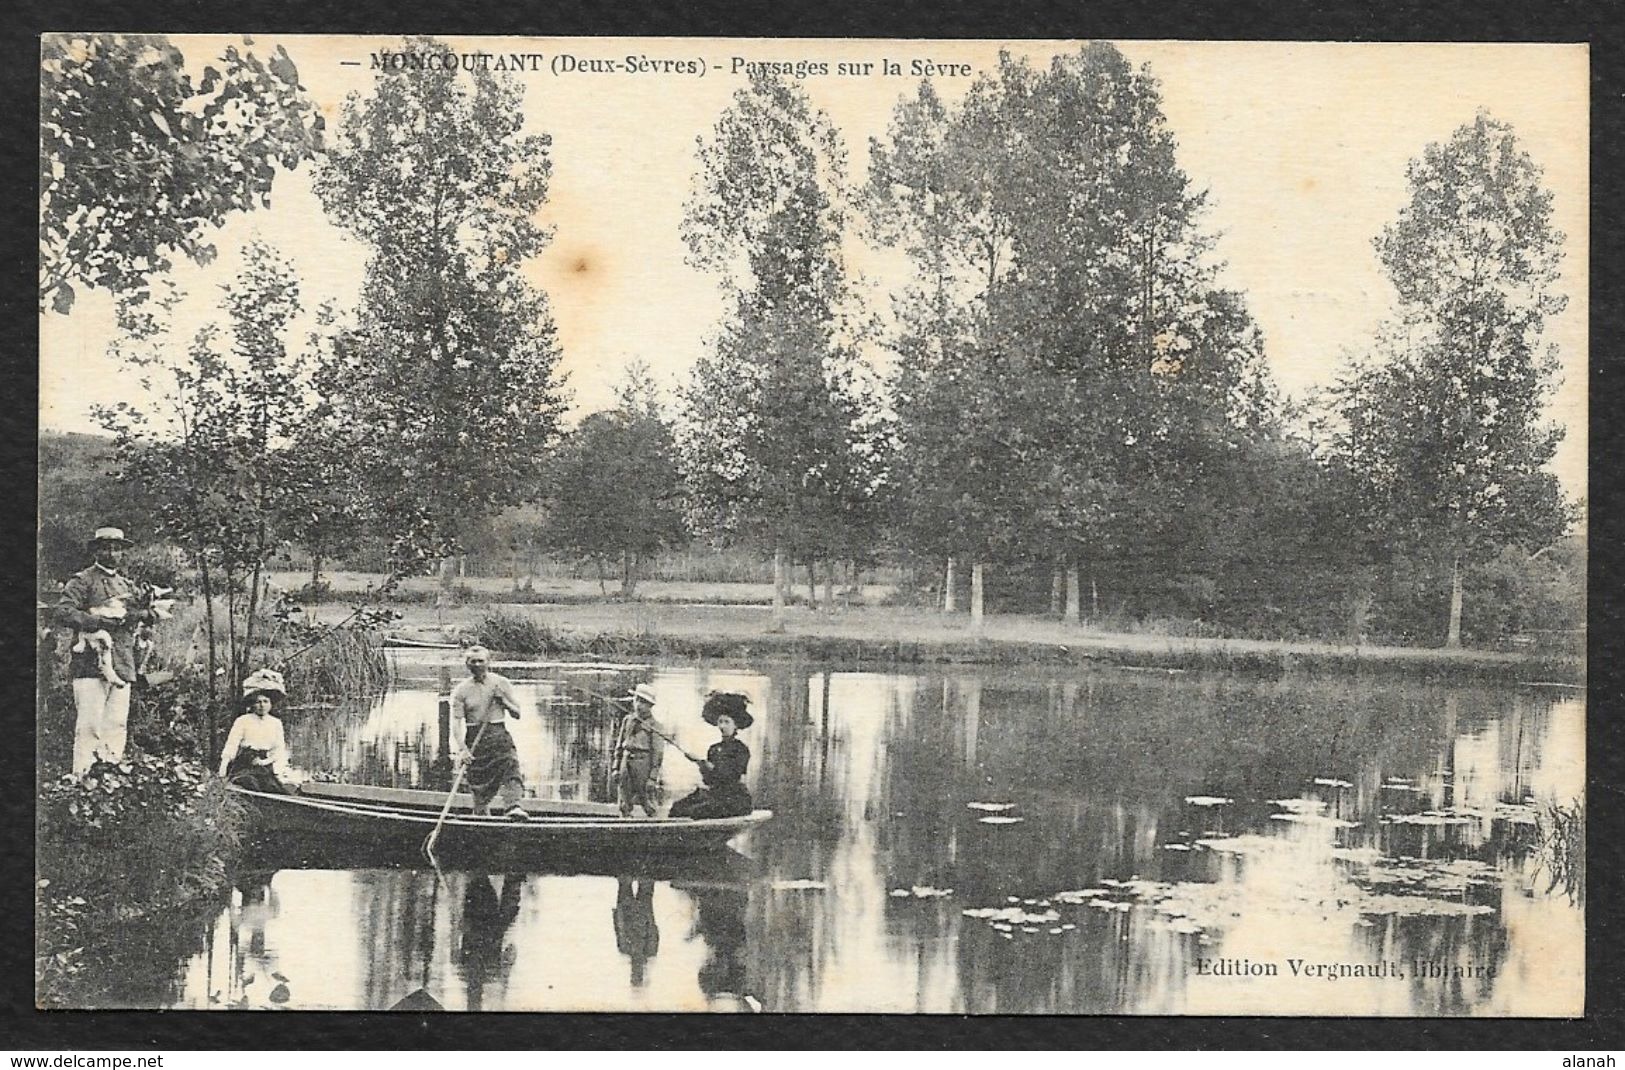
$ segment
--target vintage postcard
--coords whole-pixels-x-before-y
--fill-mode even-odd
[[[61,31],[41,37],[37,1004],[57,1008],[1575,1017],[1585,1010],[1588,50],[1578,45],[123,35]]]

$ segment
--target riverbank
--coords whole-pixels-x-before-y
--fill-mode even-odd
[[[1108,632],[1035,616],[989,615],[978,634],[967,618],[900,607],[867,607],[828,612],[791,607],[782,631],[774,629],[770,607],[626,602],[547,605],[495,603],[452,607],[402,606],[399,634],[424,639],[483,639],[509,653],[581,654],[599,657],[691,657],[736,658],[787,656],[877,664],[960,663],[991,664],[1095,664],[1164,671],[1211,669],[1273,675],[1294,671],[1393,671],[1423,675],[1584,684],[1584,661],[1580,657],[1517,651],[1455,650]],[[322,606],[323,614],[343,611]]]

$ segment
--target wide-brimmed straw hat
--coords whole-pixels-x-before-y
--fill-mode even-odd
[[[739,729],[745,729],[753,723],[753,718],[747,708],[750,699],[745,694],[725,692],[713,692],[707,698],[702,709],[702,718],[709,724],[716,725],[721,715],[728,715]]]
[[[121,527],[104,526],[96,529],[92,537],[88,540],[90,544],[111,543],[128,547],[132,544]]]
[[[287,693],[283,676],[279,671],[268,669],[258,669],[243,680],[243,697],[247,699],[264,692],[276,698],[285,698]]]
[[[656,704],[656,694],[654,688],[649,683],[640,683],[630,692],[621,696],[622,700],[631,701],[640,699],[652,705]]]

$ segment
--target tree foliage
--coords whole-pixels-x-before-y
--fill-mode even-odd
[[[324,121],[303,91],[294,64],[280,45],[266,61],[244,47],[230,46],[194,80],[180,51],[162,35],[50,34],[41,40],[40,303],[64,314],[72,307],[77,287],[110,289],[128,305],[139,305],[147,296],[149,279],[170,269],[175,252],[206,264],[216,254],[206,232],[231,213],[268,204],[277,166],[291,169],[320,149]]]
[[[233,694],[247,670],[264,615],[262,575],[279,542],[278,520],[318,507],[311,493],[316,480],[308,463],[294,448],[312,419],[310,355],[287,347],[286,332],[300,310],[299,286],[290,264],[272,248],[258,241],[246,247],[243,268],[225,289],[222,305],[226,323],[206,325],[195,335],[181,360],[150,364],[145,372],[158,398],[154,407],[125,402],[99,412],[102,424],[116,435],[123,482],[143,487],[155,503],[155,534],[184,548],[199,571],[208,625],[208,667],[211,690],[217,685],[216,668],[226,675],[227,694]],[[168,340],[159,335],[151,343],[162,352]],[[223,619],[217,615],[216,595],[223,605]]]
[[[694,265],[717,276],[730,304],[711,351],[698,362],[688,390],[681,439],[682,458],[706,529],[761,539],[778,549],[809,560],[848,554],[856,543],[872,541],[879,512],[875,504],[884,475],[885,432],[859,351],[865,328],[852,314],[850,287],[840,241],[847,225],[845,152],[826,115],[812,109],[800,88],[771,75],[753,75],[749,86],[738,91],[709,139],[701,138],[695,188],[685,208],[683,232]]]
[[[551,167],[549,135],[525,132],[521,83],[484,71],[428,79],[381,73],[372,95],[348,98],[334,146],[318,171],[316,189],[332,219],[373,246],[359,310],[351,327],[341,333],[322,385],[350,430],[351,453],[379,497],[381,522],[391,533],[396,560],[411,568],[454,550],[461,535],[503,504],[536,496],[542,484],[542,467],[562,409],[555,330],[545,295],[524,278],[524,263],[542,250],[550,235],[533,218],[547,195]],[[439,41],[414,40],[412,49],[447,51]]]
[[[619,570],[623,594],[634,594],[642,563],[654,553],[687,541],[685,487],[678,467],[672,426],[661,412],[645,367],[634,363],[614,409],[588,415],[561,443],[549,476],[546,540],[551,547],[595,563],[602,583],[607,566]]]
[[[1563,433],[1543,415],[1555,382],[1557,355],[1540,341],[1546,319],[1561,310],[1565,300],[1556,288],[1564,236],[1551,225],[1551,196],[1534,161],[1519,147],[1512,128],[1482,113],[1443,143],[1430,144],[1407,168],[1411,200],[1374,243],[1396,291],[1395,315],[1365,352],[1348,363],[1326,395],[1326,452],[1352,474],[1358,510],[1380,538],[1410,553],[1433,553],[1456,577],[1448,639],[1459,638],[1462,565],[1488,559],[1509,543],[1533,552],[1559,538],[1574,518],[1548,465]]]
[[[873,146],[865,203],[876,237],[909,253],[917,280],[895,297],[900,500],[910,538],[918,550],[1011,562],[1110,558],[1161,541],[1171,554],[1195,547],[1213,533],[1192,531],[1182,506],[1224,495],[1216,466],[1200,466],[1273,424],[1274,399],[1263,367],[1262,341],[1240,295],[1218,286],[1212,238],[1200,226],[1204,197],[1180,170],[1155,79],[1107,44],[1091,44],[1039,71],[1003,56],[998,71],[979,78],[958,108],[946,107],[928,83],[898,105],[886,141]],[[1223,512],[1210,500],[1203,515]]]

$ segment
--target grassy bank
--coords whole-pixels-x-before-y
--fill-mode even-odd
[[[1584,683],[1582,658],[1521,652],[1408,648],[1102,632],[1045,619],[1004,616],[987,618],[979,634],[964,619],[905,609],[877,608],[831,614],[792,609],[783,631],[774,631],[769,611],[731,606],[678,606],[620,603],[583,606],[498,605],[484,609],[464,607],[437,615],[432,609],[405,614],[403,631],[477,639],[498,650],[518,654],[579,655],[610,658],[692,657],[741,659],[790,656],[858,664],[895,665],[950,663],[1025,665],[1108,665],[1156,671],[1218,670],[1272,676],[1293,672],[1350,672],[1379,671],[1494,680]]]

